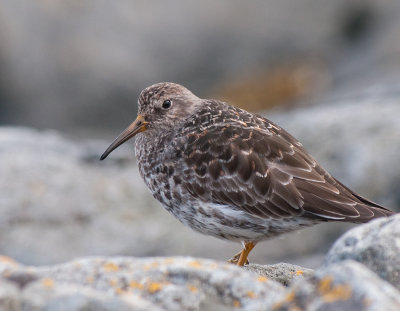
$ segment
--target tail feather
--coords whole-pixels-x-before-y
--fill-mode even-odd
[[[358,223],[362,223],[370,221],[372,219],[382,217],[387,217],[395,214],[394,212],[380,205],[361,196],[353,191],[336,179],[334,180],[354,196],[360,203],[355,207],[360,214],[360,216],[352,220],[351,218],[347,218],[346,221]]]

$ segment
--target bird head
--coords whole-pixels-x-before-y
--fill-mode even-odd
[[[201,100],[186,88],[178,84],[165,82],[146,87],[140,94],[138,101],[138,114],[136,120],[129,125],[112,143],[103,154],[99,160],[105,159],[110,153],[118,147],[138,134],[143,132],[162,131],[167,131],[181,122],[184,122],[193,112]]]

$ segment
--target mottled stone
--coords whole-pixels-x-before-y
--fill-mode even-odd
[[[285,286],[290,286],[294,281],[305,278],[311,277],[315,272],[311,269],[303,268],[303,267],[286,263],[281,263],[270,265],[262,265],[249,263],[251,264],[244,266],[244,269],[254,272],[261,276],[278,282]]]
[[[337,240],[328,253],[325,258],[324,265],[328,266],[346,260],[351,259],[360,262],[378,275],[383,279],[400,289],[400,213],[389,218],[376,220],[366,224],[357,227],[344,234],[341,238]]]
[[[400,309],[400,292],[390,284],[380,278],[361,264],[353,261],[345,261],[317,271],[315,276],[307,280],[299,280],[289,289],[285,298],[274,306],[274,310],[283,310],[332,311],[336,310],[357,311],[396,311]]]
[[[8,282],[10,288],[0,296],[9,301],[26,305],[32,310],[79,310],[86,308],[85,310],[149,310],[228,310],[234,308],[241,310],[253,310],[261,308],[270,308],[280,299],[284,297],[285,289],[282,285],[267,278],[244,270],[229,264],[187,257],[155,258],[147,258],[139,259],[127,257],[99,258],[84,258],[59,265],[44,267],[31,267],[21,265],[3,258],[0,262],[0,282]],[[36,277],[22,288],[13,281],[9,281],[10,275],[23,274]]]
[[[320,310],[373,311],[397,311],[400,307],[400,291],[358,262],[347,260],[318,269],[314,273],[306,268],[282,263],[271,266],[252,265],[242,268],[219,262],[189,257],[161,257],[149,258],[117,257],[100,257],[82,258],[59,265],[38,267],[22,265],[3,256],[0,260],[0,307],[7,311],[19,311],[22,305],[29,310],[67,311],[89,310],[153,310],[157,311],[170,310],[250,310],[300,310],[315,311]],[[18,279],[28,279],[22,286]],[[290,283],[289,287],[282,286],[279,282],[286,284]]]

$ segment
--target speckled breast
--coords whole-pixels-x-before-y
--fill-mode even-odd
[[[149,188],[155,198],[162,203],[165,208],[170,211],[175,207],[179,207],[184,199],[188,199],[189,194],[181,187],[181,178],[183,171],[182,166],[181,153],[177,146],[178,137],[171,138],[172,133],[165,134],[161,134],[155,137],[144,134],[139,134],[136,139],[135,148],[136,156],[140,173],[146,184]]]

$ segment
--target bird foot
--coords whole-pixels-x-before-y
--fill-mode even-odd
[[[249,263],[247,259],[249,254],[256,244],[256,242],[250,241],[244,241],[243,244],[244,247],[241,252],[235,255],[234,256],[233,258],[228,261],[235,264],[238,266],[242,266],[250,264]]]
[[[236,254],[230,259],[229,258],[228,263],[231,263],[237,265],[239,261],[239,259],[241,255],[242,251]],[[246,259],[245,265],[248,265],[249,263],[250,262]]]

